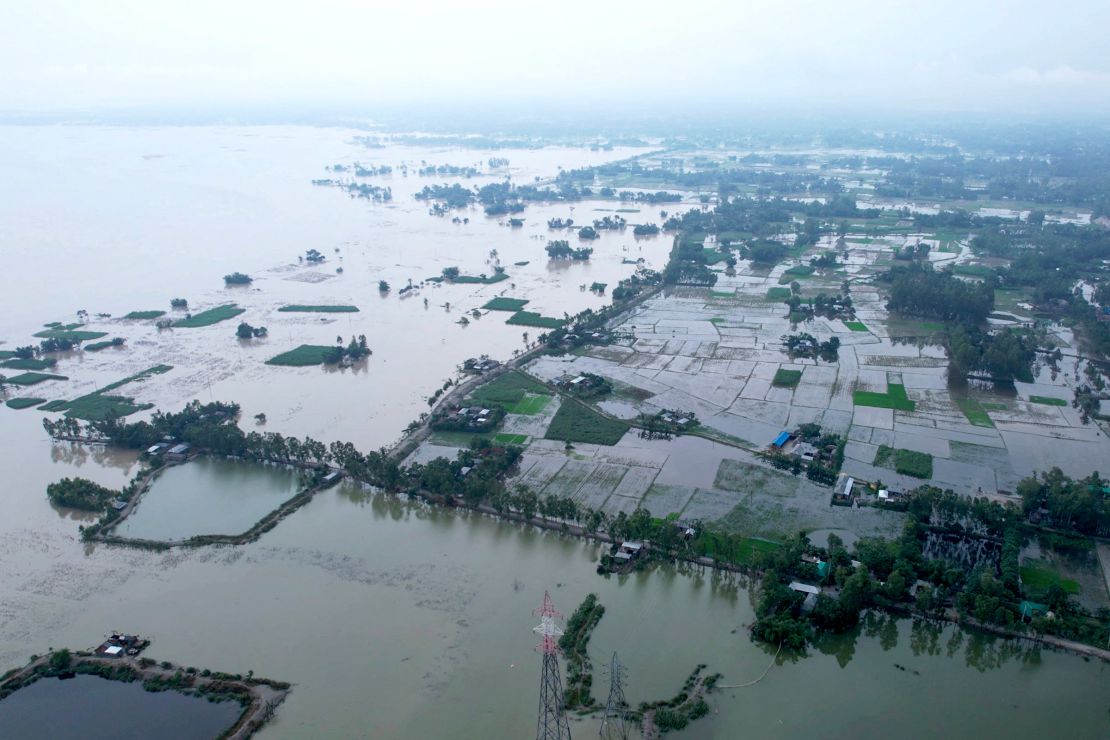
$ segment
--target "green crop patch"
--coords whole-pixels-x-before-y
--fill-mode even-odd
[[[280,354],[266,361],[266,365],[296,367],[311,366],[323,364],[325,357],[335,349],[333,346],[313,345],[304,344],[286,352]]]
[[[166,312],[161,310],[146,310],[144,311],[133,311],[124,316],[123,319],[140,320],[155,319],[165,315]]]
[[[911,450],[898,449],[895,451],[894,464],[895,472],[923,479],[931,479],[933,472],[933,455]]]
[[[1034,561],[1020,567],[1019,571],[1024,588],[1038,594],[1046,593],[1052,586],[1057,586],[1069,594],[1078,594],[1080,590],[1079,584],[1074,580],[1062,578],[1056,571],[1038,561]]]
[[[40,410],[65,411],[67,416],[90,421],[97,421],[110,418],[127,416],[136,412],[153,408],[153,404],[136,404],[133,398],[116,395],[109,395],[111,391],[130,383],[143,380],[154,375],[166,373],[173,369],[170,365],[160,364],[107,385],[93,392],[70,401],[52,402]]]
[[[18,410],[29,408],[44,403],[46,399],[26,397],[19,397],[10,399],[5,404],[10,408]]]
[[[564,441],[608,445],[616,445],[630,427],[626,422],[604,416],[583,404],[566,400],[559,408],[546,431],[545,438]]]
[[[527,415],[534,415],[540,413],[545,408],[552,398],[548,395],[527,393],[518,402],[508,409],[509,413]]]
[[[846,327],[850,330],[854,332],[868,332],[869,330],[867,326],[861,322],[857,321],[845,321],[844,323]]]
[[[526,444],[528,440],[528,435],[499,433],[493,436],[492,440],[495,444],[504,445],[511,445],[522,446]]]
[[[179,328],[197,328],[209,326],[235,317],[245,313],[245,309],[240,308],[235,304],[227,304],[206,310],[175,322],[173,326]]]
[[[527,394],[545,394],[550,396],[550,392],[545,385],[525,374],[515,370],[503,374],[478,388],[468,397],[475,403],[494,405],[500,405],[508,409],[522,402]]]
[[[462,284],[493,284],[505,280],[509,278],[508,274],[502,272],[489,276],[481,276],[459,275],[451,280],[450,282]]]
[[[565,320],[542,316],[537,313],[526,311],[516,311],[506,322],[506,324],[551,329],[561,328],[565,323]]]
[[[898,473],[924,479],[932,478],[933,469],[933,458],[931,454],[902,449],[897,449],[880,444],[872,464],[877,467],[893,468]]]
[[[37,332],[33,336],[39,338],[48,338],[78,342],[88,341],[98,339],[108,335],[106,332],[102,332],[82,330],[78,330],[65,327],[60,327]]]
[[[776,302],[781,302],[790,298],[792,294],[790,288],[774,287],[768,290],[766,294],[766,300]]]
[[[793,388],[797,386],[801,379],[803,373],[799,370],[792,370],[779,368],[776,372],[771,384],[776,387],[789,388]]]
[[[56,364],[56,360],[49,358],[40,359],[36,358],[14,358],[0,363],[0,367],[11,369],[40,371],[49,369]]]
[[[971,398],[956,398],[955,401],[957,405],[971,424],[976,426],[993,428],[994,425],[983,404]]]
[[[112,341],[108,340],[109,341],[104,341],[94,342],[83,346],[83,348],[87,351],[97,352],[116,345]]]
[[[1065,399],[1035,395],[1031,395],[1029,398],[1030,402],[1045,405],[1065,407],[1069,404]]]
[[[6,382],[16,385],[25,386],[29,386],[50,380],[68,380],[68,376],[35,372],[26,372],[8,378]]]
[[[278,312],[298,312],[321,313],[352,313],[359,312],[358,307],[351,305],[308,305],[294,304],[280,307]]]
[[[888,383],[888,392],[884,394],[870,391],[853,391],[853,401],[855,405],[882,408],[888,408],[903,411],[915,411],[916,403],[908,398],[903,384]]]
[[[524,299],[520,299],[503,297],[497,297],[492,299],[482,306],[483,309],[494,311],[502,311],[517,312],[530,302]]]

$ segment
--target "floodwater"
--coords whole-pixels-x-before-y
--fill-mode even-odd
[[[210,702],[203,698],[188,696],[174,691],[146,692],[140,682],[124,683],[81,674],[68,680],[42,679],[12,695],[0,703],[0,737],[28,740],[137,740],[154,737],[164,740],[210,740],[231,726],[243,710],[237,702]]]
[[[514,182],[527,184],[567,169],[623,158],[641,150],[601,152],[563,148],[489,151],[397,146],[370,150],[351,142],[355,130],[287,127],[226,128],[0,127],[0,160],[6,164],[0,187],[0,249],[34,279],[6,285],[0,324],[0,349],[29,343],[45,321],[73,322],[80,308],[91,313],[90,328],[127,339],[127,348],[62,356],[56,370],[72,379],[34,386],[38,398],[72,398],[163,362],[175,370],[120,390],[170,410],[193,398],[239,401],[246,420],[263,411],[269,419],[264,429],[373,449],[393,442],[465,359],[485,353],[505,359],[544,329],[506,325],[507,312],[491,312],[461,327],[458,319],[500,293],[529,300],[528,310],[557,318],[610,303],[608,293],[644,259],[647,267],[662,268],[671,247],[670,237],[635,238],[631,230],[601,233],[589,263],[549,262],[544,247],[546,238],[578,239],[573,232],[549,232],[546,221],[557,216],[585,224],[625,206],[639,211],[621,214],[631,223],[660,221],[661,206],[618,204],[608,201],[528,206],[521,228],[509,228],[506,217],[487,217],[478,206],[437,218],[411,196],[427,185],[456,182],[468,187],[502,181],[502,173],[468,179],[390,175],[359,180],[393,188],[394,201],[376,204],[349,197],[338,189],[310,185],[312,179],[334,177],[323,168],[331,163],[483,165],[489,157],[508,157]],[[264,361],[301,344],[329,344],[364,333],[374,355],[352,369],[271,367]],[[238,318],[205,328],[158,331],[153,322],[95,318],[101,311],[119,317],[136,310],[167,310],[173,297],[186,297],[193,312],[233,301],[248,310]],[[495,284],[429,285],[410,298],[399,298],[399,290],[455,266],[465,275],[493,274],[493,250],[511,278]],[[287,304],[352,304],[361,310],[352,314],[278,313]],[[239,320],[270,330],[267,339],[239,342],[233,337]],[[223,276],[237,270],[254,276],[251,287],[224,288]],[[311,247],[328,257],[318,268],[297,261]],[[609,285],[604,297],[586,290],[594,281]],[[393,287],[384,297],[377,288],[381,279]],[[453,215],[470,219],[468,224],[452,224]]]
[[[247,530],[265,515],[296,494],[298,489],[296,472],[290,468],[239,461],[200,457],[182,465],[173,466],[159,474],[134,511],[115,529],[115,533],[127,537],[173,541],[203,534],[238,534]]]
[[[69,319],[78,308],[114,313],[165,307],[180,295],[197,308],[233,299],[249,309],[243,320],[270,327],[270,338],[243,345],[233,338],[235,321],[206,328],[158,333],[149,323],[102,321],[103,330],[129,338],[124,350],[62,358],[57,371],[72,378],[36,387],[35,395],[68,399],[163,361],[176,369],[124,390],[171,410],[192,398],[234,400],[244,405],[244,425],[259,411],[270,419],[263,429],[371,447],[391,442],[462,359],[484,353],[503,358],[522,346],[522,331],[494,313],[460,328],[458,315],[501,292],[533,300],[529,308],[554,316],[607,302],[578,286],[628,275],[627,257],[662,266],[670,241],[604,233],[589,265],[548,265],[542,249],[547,217],[572,215],[583,223],[597,203],[528,208],[523,229],[510,229],[472,209],[468,226],[433,217],[408,195],[440,178],[393,178],[395,203],[375,206],[308,183],[330,162],[471,164],[491,153],[401,148],[362,150],[350,144],[351,132],[326,129],[116,129],[55,127],[4,130],[0,145],[8,176],[0,182],[0,238],[6,255],[18,254],[21,273],[51,279],[17,281],[4,292],[0,339],[20,345],[45,321]],[[74,445],[51,445],[36,411],[0,411],[5,516],[0,519],[0,667],[16,666],[51,646],[90,647],[115,628],[152,638],[151,658],[293,682],[294,690],[260,737],[527,737],[534,733],[540,663],[531,614],[547,588],[567,614],[592,590],[608,609],[589,646],[598,665],[616,649],[629,670],[626,692],[631,703],[672,696],[699,662],[738,685],[760,676],[773,656],[746,636],[753,614],[749,591],[705,573],[656,572],[606,579],[595,574],[598,546],[465,513],[421,508],[344,485],[325,491],[252,545],[151,552],[82,544],[73,514],[48,506],[44,487],[60,477],[80,475],[117,488],[135,473],[135,454]],[[1069,737],[1107,737],[1106,666],[1051,652],[1017,655],[1013,645],[948,629],[936,634],[885,619],[860,636],[831,640],[802,660],[786,659],[753,687],[723,691],[712,698],[713,713],[677,737],[920,736],[1046,737],[1066,718]],[[324,343],[365,332],[375,355],[362,367],[344,371],[267,367],[262,361],[299,343]],[[518,286],[444,286],[401,301],[396,288],[456,264],[466,273],[488,272],[489,251],[495,248]],[[507,152],[518,181],[629,154],[564,149]],[[292,303],[356,303],[363,311],[335,319],[275,312]],[[257,276],[250,290],[223,290],[220,276],[237,269]],[[326,268],[301,267],[295,257],[309,247],[329,255]],[[344,273],[316,283],[286,278],[333,272],[341,254]],[[591,736],[597,727],[575,720],[576,735]],[[382,299],[375,285],[384,277],[395,291]],[[604,702],[605,677],[598,671],[594,692]]]

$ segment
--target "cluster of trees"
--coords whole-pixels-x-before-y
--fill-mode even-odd
[[[224,276],[225,285],[241,285],[250,284],[254,280],[248,275],[237,271]]]
[[[853,303],[849,295],[845,294],[831,295],[821,293],[811,299],[805,300],[796,295],[792,295],[784,301],[790,309],[789,319],[795,323],[811,320],[815,316],[820,316],[832,319],[851,320],[855,315]],[[794,292],[794,287],[793,283],[791,287]]]
[[[475,201],[477,194],[472,190],[456,183],[449,185],[440,185],[426,186],[413,196],[418,200],[427,201],[435,201],[448,209],[465,208]]]
[[[909,315],[941,319],[947,321],[963,321],[977,324],[983,322],[994,308],[994,285],[987,282],[969,282],[954,277],[951,273],[934,271],[929,266],[916,264],[908,266],[895,266],[883,278],[890,283],[890,297],[887,304],[889,310]]]
[[[577,261],[584,261],[589,260],[594,248],[588,247],[572,248],[567,240],[560,240],[550,241],[545,247],[546,251],[550,259],[569,259]]]
[[[176,309],[185,309],[188,307],[188,303],[187,299],[181,298],[173,298],[170,302],[171,308]]]
[[[766,267],[777,265],[787,256],[789,249],[787,245],[780,241],[768,239],[757,239],[742,246],[741,251],[742,257],[751,260],[754,264]]]
[[[468,178],[477,176],[479,172],[477,168],[470,166],[455,166],[454,165],[428,165],[417,168],[417,176],[426,177],[438,175],[443,176],[463,177]]]
[[[386,165],[373,166],[367,167],[357,162],[353,166],[355,176],[360,177],[382,176],[391,174],[393,170],[392,166]],[[336,170],[335,167],[342,165],[337,165],[332,168],[333,171],[346,171],[344,170]]]
[[[601,219],[594,219],[593,226],[597,231],[606,230],[618,230],[622,231],[627,227],[627,222],[623,217],[606,215]]]
[[[326,257],[317,250],[313,248],[307,250],[303,259],[311,264],[318,264],[326,261]]]
[[[815,359],[819,358],[827,362],[835,362],[838,358],[838,352],[840,344],[839,338],[834,336],[823,342],[817,340],[813,335],[804,332],[796,334],[785,335],[781,338],[784,351],[792,358],[802,358]]]
[[[711,287],[717,280],[717,275],[710,270],[706,262],[704,243],[704,235],[692,234],[683,234],[678,235],[663,274],[663,281],[668,284],[694,285]]]
[[[578,230],[578,235],[579,239],[592,240],[599,238],[599,235],[596,229],[592,226],[585,226]]]
[[[653,223],[647,223],[643,224],[638,224],[633,227],[633,234],[636,236],[651,236],[659,234],[661,230],[659,226]]]
[[[1032,382],[1031,365],[1035,357],[1035,345],[1023,336],[1010,329],[988,332],[983,331],[971,324],[961,323],[947,328],[946,343],[950,366],[950,378],[964,378],[971,374],[986,374],[991,380],[1006,382],[1017,380]]]
[[[574,222],[573,218],[562,219],[564,218],[553,218],[548,220],[547,224],[549,229],[556,230],[568,229],[573,228]]]
[[[50,502],[58,506],[96,512],[103,511],[112,500],[119,496],[120,492],[105,487],[84,478],[67,478],[62,479],[47,486],[47,494]]]
[[[1017,487],[1017,494],[1021,496],[1023,513],[1031,520],[1045,522],[1056,528],[1078,532],[1085,535],[1104,536],[1110,535],[1110,494],[1106,493],[1110,485],[1110,481],[1102,479],[1096,471],[1084,479],[1074,480],[1067,476],[1058,468],[1053,468],[1039,477],[1030,477],[1022,480]]]
[[[268,332],[266,327],[255,327],[246,322],[241,322],[238,326],[236,332],[236,336],[241,339],[261,338],[267,336]]]
[[[328,365],[337,364],[347,359],[353,362],[363,359],[371,354],[365,334],[357,337],[352,336],[348,344],[343,347],[341,336],[337,337],[337,344],[323,355],[323,363]]]

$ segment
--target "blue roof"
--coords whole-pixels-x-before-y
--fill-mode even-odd
[[[773,446],[778,447],[782,446],[790,439],[790,435],[788,431],[783,431],[776,437],[772,443]]]

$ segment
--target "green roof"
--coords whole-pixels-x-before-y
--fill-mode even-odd
[[[1020,610],[1022,617],[1030,617],[1039,612],[1043,613],[1048,611],[1047,605],[1026,600],[1020,602]]]

